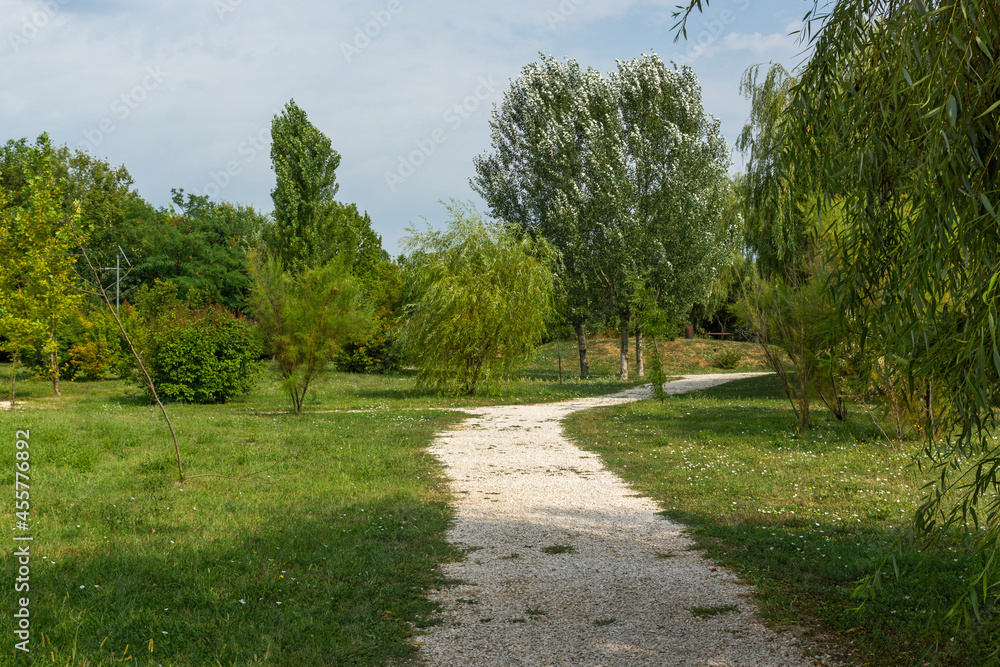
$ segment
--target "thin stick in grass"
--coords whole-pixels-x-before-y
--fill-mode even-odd
[[[112,305],[102,284],[98,272],[91,262],[89,256],[82,243],[71,220],[69,220],[69,227],[80,249],[87,264],[94,276],[96,286],[100,290],[100,294],[114,318],[134,357],[144,377],[154,399],[159,407],[173,439],[175,450],[180,483],[184,483],[185,479],[177,437],[165,408],[158,396],[153,382],[141,358],[124,328],[115,309]]]

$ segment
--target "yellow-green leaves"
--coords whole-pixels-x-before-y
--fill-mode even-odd
[[[58,394],[59,363],[56,336],[59,324],[79,305],[83,295],[71,287],[75,281],[73,249],[77,246],[68,225],[68,215],[79,217],[79,208],[67,215],[62,200],[67,185],[57,177],[56,156],[47,136],[43,134],[32,147],[25,142],[9,142],[0,153],[0,169],[19,186],[18,201],[9,201],[9,194],[0,190],[0,288],[0,331],[6,339],[2,344],[15,354],[31,350],[48,356],[47,371],[52,377],[54,390]]]
[[[545,331],[545,323],[551,308],[553,283],[549,263],[551,258],[548,246],[518,236],[512,229],[485,221],[470,207],[452,204],[448,231],[411,232],[406,242],[412,256],[407,271],[413,287],[412,302],[407,309],[403,334],[405,348],[420,370],[419,381],[446,391],[473,395],[480,387],[495,388],[513,379],[521,364],[526,362]]]

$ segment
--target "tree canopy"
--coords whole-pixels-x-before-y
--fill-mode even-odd
[[[476,159],[477,176],[473,182],[497,216],[548,240],[561,254],[560,277],[569,291],[570,314],[580,322],[582,312],[601,304],[619,316],[623,335],[621,373],[627,377],[627,343],[636,285],[649,283],[659,304],[675,321],[686,317],[695,301],[706,300],[719,266],[729,257],[730,241],[723,212],[727,182],[728,151],[717,120],[704,112],[697,80],[691,68],[670,69],[654,54],[624,62],[607,79],[592,68],[584,72],[574,60],[562,64],[549,57],[527,67],[505,96],[492,121],[494,152]]]
[[[588,198],[584,181],[582,116],[574,103],[581,91],[582,75],[577,61],[559,62],[550,56],[542,56],[541,63],[530,63],[505,92],[501,105],[494,110],[491,125],[493,143],[492,152],[474,158],[476,174],[471,180],[472,188],[486,200],[494,216],[549,242],[558,254],[554,266],[562,299],[561,315],[577,329],[580,346],[581,377],[588,376],[584,324],[596,314],[598,292],[594,276],[584,268],[592,249],[586,234],[589,223],[569,211],[585,211]]]
[[[6,183],[0,190],[0,255],[4,260],[0,265],[0,332],[7,340],[2,344],[17,357],[22,351],[33,350],[45,359],[46,372],[52,379],[54,393],[60,394],[57,332],[61,323],[82,299],[82,294],[73,289],[75,256],[71,253],[77,244],[67,223],[70,218],[79,219],[78,206],[68,213],[65,206],[66,180],[59,176],[59,160],[47,135],[43,133],[33,146],[24,141],[8,143],[0,154],[0,175]]]
[[[325,371],[330,358],[348,337],[361,331],[370,318],[359,298],[360,290],[356,281],[350,274],[342,260],[334,259],[321,266],[294,273],[285,270],[279,259],[253,251],[250,256],[253,289],[251,295],[252,310],[260,326],[265,342],[275,358],[294,412],[301,413],[306,395],[314,380]]]
[[[484,220],[472,207],[452,203],[447,231],[411,231],[405,242],[410,254],[406,267],[414,297],[407,309],[403,335],[404,348],[418,366],[420,382],[447,391],[473,395],[483,386],[494,389],[509,381],[528,358],[544,333],[552,301],[552,276],[549,263],[550,253],[546,245],[519,234],[501,224]]]

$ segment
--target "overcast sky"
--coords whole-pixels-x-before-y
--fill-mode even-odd
[[[131,171],[139,194],[157,206],[167,205],[172,187],[272,210],[269,126],[273,117],[292,97],[341,154],[338,199],[368,211],[387,251],[394,255],[409,223],[440,225],[445,214],[440,199],[477,199],[469,186],[473,157],[489,148],[489,114],[511,79],[542,53],[571,58],[608,74],[616,63],[654,51],[664,60],[692,66],[701,81],[705,110],[719,117],[731,146],[749,112],[738,92],[739,75],[751,64],[774,61],[791,68],[803,60],[794,32],[812,3],[799,0],[713,0],[707,13],[693,15],[688,27],[689,41],[674,43],[671,13],[678,0],[509,0],[497,2],[394,0],[357,1],[165,0],[0,0],[0,141],[49,133],[55,143],[78,147]],[[741,166],[740,155],[734,154],[734,171]]]

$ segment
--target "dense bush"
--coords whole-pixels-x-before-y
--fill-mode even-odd
[[[392,315],[383,310],[374,317],[373,328],[369,336],[357,339],[353,338],[346,341],[340,350],[334,354],[333,361],[339,370],[352,373],[381,374],[400,369],[401,357],[392,330]]]
[[[744,354],[737,350],[731,348],[726,350],[720,350],[712,354],[707,357],[711,364],[719,368],[731,370],[737,368],[744,358]]]
[[[262,368],[260,361],[261,343],[257,330],[246,320],[218,306],[196,308],[182,302],[144,322],[141,335],[144,361],[161,398],[197,403],[221,403],[251,390]]]

